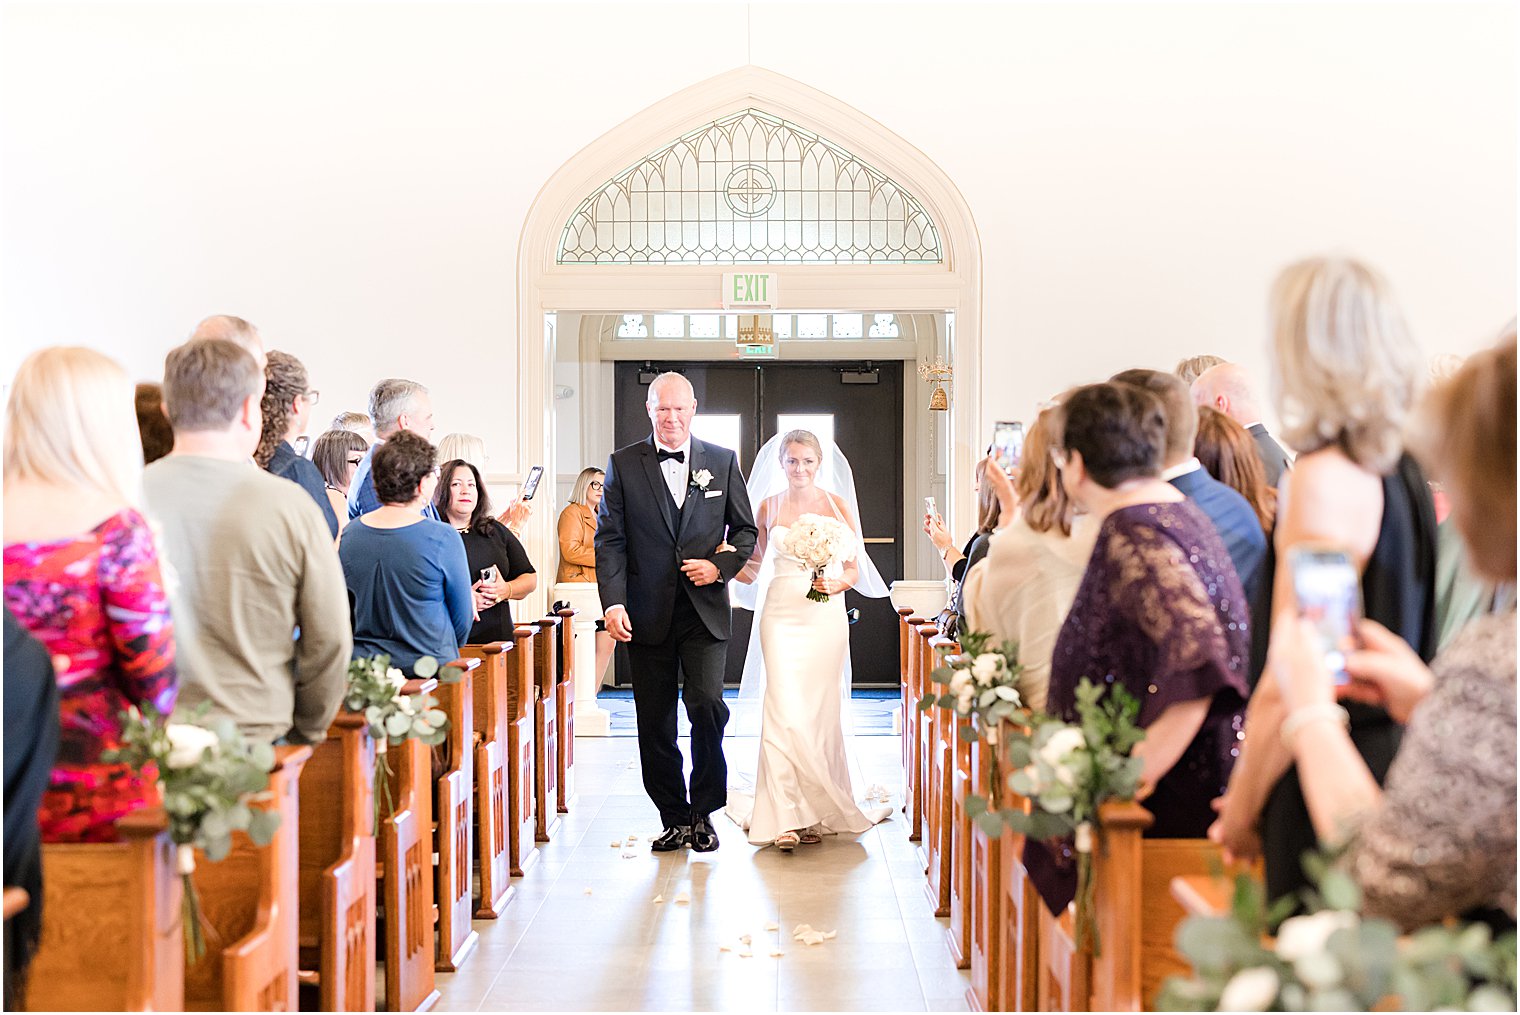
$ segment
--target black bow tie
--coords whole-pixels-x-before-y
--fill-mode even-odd
[[[662,449],[657,449],[658,461],[662,463],[667,460],[673,460],[684,464],[685,460],[685,451],[670,451]]]

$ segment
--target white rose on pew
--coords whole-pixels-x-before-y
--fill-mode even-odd
[[[973,664],[973,670],[977,683],[984,687],[990,685],[993,679],[1000,671],[1002,664],[1002,657],[994,653],[983,653],[976,657]]]
[[[957,692],[957,709],[963,714],[967,714],[971,706],[977,695],[977,690],[972,684],[968,682]]]
[[[1310,915],[1294,917],[1283,922],[1279,930],[1276,943],[1276,951],[1280,959],[1294,963],[1303,958],[1320,955],[1324,952],[1329,939],[1335,931],[1354,926],[1358,917],[1352,912],[1337,910],[1324,910]]]
[[[1081,728],[1067,726],[1055,732],[1038,752],[1041,761],[1051,769],[1057,781],[1064,786],[1071,787],[1076,783],[1075,773],[1066,761],[1072,754],[1086,749],[1086,740]]]
[[[193,767],[201,762],[207,749],[214,754],[219,751],[220,743],[219,739],[213,731],[191,724],[169,724],[165,731],[170,744],[170,752],[166,762],[167,766],[172,769],[185,769]]]
[[[1218,1010],[1225,1011],[1264,1012],[1270,1009],[1277,997],[1280,985],[1277,973],[1269,967],[1253,967],[1239,971],[1226,985],[1219,999]]]
[[[971,678],[971,673],[964,669],[957,669],[952,671],[948,687],[950,692],[959,696],[970,684]]]
[[[387,668],[386,679],[398,694],[406,682],[406,677],[400,670],[394,667]]]

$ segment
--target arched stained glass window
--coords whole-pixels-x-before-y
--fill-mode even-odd
[[[923,263],[944,261],[937,229],[922,205],[892,180],[833,143],[801,127],[755,109],[746,109],[690,132],[607,182],[578,207],[565,227],[558,256],[561,264]]]

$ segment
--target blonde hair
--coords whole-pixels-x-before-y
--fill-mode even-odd
[[[603,470],[595,467],[586,467],[579,474],[573,486],[569,499],[571,504],[586,505],[589,488],[591,483],[596,476],[604,475]]]
[[[124,506],[137,503],[144,458],[135,416],[134,385],[120,365],[100,352],[82,347],[49,347],[33,353],[20,365],[7,403],[3,448],[5,481],[32,480],[81,487],[103,494]]]
[[[1322,257],[1304,260],[1287,267],[1274,282],[1271,299],[1272,341],[1272,393],[1286,443],[1306,453],[1336,444],[1357,464],[1381,475],[1391,471],[1403,450],[1402,427],[1419,391],[1425,365],[1385,280],[1369,267],[1345,257]]]
[[[1206,371],[1217,365],[1228,362],[1220,356],[1209,354],[1203,354],[1181,359],[1172,372],[1185,383],[1190,384]]]
[[[445,436],[438,444],[438,455],[440,461],[462,460],[475,465],[477,469],[484,470],[486,458],[485,443],[482,437],[471,434],[453,433]]]
[[[820,440],[813,433],[804,429],[797,429],[788,432],[782,436],[777,449],[778,459],[784,461],[787,448],[795,443],[811,448],[818,456],[821,466],[824,458]]]
[[[1051,456],[1051,450],[1059,445],[1064,428],[1064,415],[1059,405],[1041,411],[1029,429],[1025,441],[1021,463],[1014,485],[1021,507],[1024,521],[1033,531],[1044,533],[1056,528],[1062,536],[1070,536],[1075,506],[1065,489],[1060,472]]]

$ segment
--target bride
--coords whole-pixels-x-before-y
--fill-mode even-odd
[[[865,553],[852,475],[847,460],[831,441],[827,453],[814,433],[797,429],[771,439],[759,452],[748,486],[760,534],[754,555],[737,577],[732,600],[756,614],[740,693],[740,717],[746,704],[761,703],[759,756],[752,783],[747,785],[742,764],[734,765],[727,814],[748,832],[749,842],[790,851],[800,843],[818,843],[824,833],[861,833],[890,814],[890,806],[861,810],[852,787],[861,781],[849,747],[849,634],[843,594],[849,588],[876,599],[888,595],[884,582]],[[782,549],[788,529],[805,514],[841,520],[857,534],[853,558],[814,578],[808,567]],[[830,596],[824,604],[807,599],[809,587]]]

